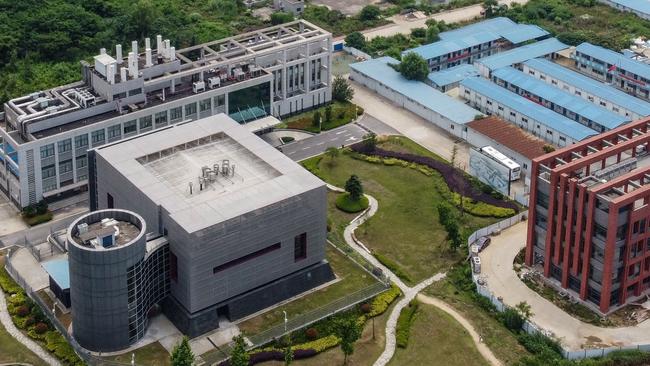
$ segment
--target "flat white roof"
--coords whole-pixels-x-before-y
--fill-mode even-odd
[[[255,210],[323,186],[323,182],[274,148],[224,114],[174,126],[128,140],[98,148],[96,152],[153,201],[164,208],[176,222],[188,232],[195,232]],[[215,164],[219,164],[220,172],[209,182],[205,182],[201,191],[199,180],[204,166],[213,169]],[[220,170],[226,158],[230,167],[236,168],[224,174]],[[190,183],[192,181],[192,193],[190,194]]]

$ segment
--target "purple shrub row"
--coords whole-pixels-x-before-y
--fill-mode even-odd
[[[254,365],[260,363],[274,360],[277,361],[284,361],[284,352],[277,350],[272,350],[270,351],[263,351],[254,353],[250,355],[249,361],[249,365]],[[315,356],[318,353],[313,349],[299,349],[294,351],[294,360],[304,359]],[[219,366],[230,366],[230,362],[231,361],[227,360],[220,363],[219,362]]]
[[[435,170],[440,173],[451,190],[463,196],[495,206],[514,209],[516,213],[520,210],[516,204],[498,199],[487,193],[481,191],[474,187],[471,182],[466,176],[464,172],[448,164],[432,158],[413,154],[385,150],[377,147],[374,150],[370,151],[365,143],[358,143],[350,147],[353,151],[368,155],[372,155],[384,158],[394,158],[426,166]]]

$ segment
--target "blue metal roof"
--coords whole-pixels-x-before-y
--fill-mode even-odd
[[[609,85],[588,77],[545,59],[538,58],[526,61],[524,64],[531,68],[571,85],[610,102],[642,116],[650,116],[650,103],[644,101],[617,89]]]
[[[351,68],[389,87],[429,109],[458,124],[463,124],[473,120],[476,115],[481,113],[480,112],[453,98],[431,87],[420,81],[408,80],[387,64],[398,64],[400,62],[390,57],[383,57],[358,63],[350,64]]]
[[[576,47],[576,51],[605,62],[609,64],[633,73],[638,75],[650,81],[650,65],[629,58],[617,52],[585,42]],[[600,71],[608,72],[608,66],[601,67],[591,64],[602,70]]]
[[[518,24],[507,18],[498,17],[465,26],[454,30],[439,33],[440,41],[418,47],[404,51],[403,54],[410,52],[414,52],[420,54],[424,59],[429,59],[465,49],[502,38],[504,38],[514,44],[517,44],[547,36],[549,33],[538,26],[525,24]]]
[[[523,62],[530,59],[544,56],[569,48],[569,47],[555,38],[550,38],[503,52],[481,59],[476,62],[485,66],[489,69],[493,70]]]
[[[452,84],[460,81],[468,77],[472,77],[480,75],[478,70],[474,66],[470,64],[462,64],[457,66],[440,71],[431,73],[429,74],[428,78],[434,85],[439,86],[444,86]]]
[[[486,96],[511,109],[519,112],[547,127],[572,138],[579,141],[598,134],[597,132],[579,123],[565,117],[533,102],[519,95],[501,87],[483,78],[468,78],[459,83],[467,88],[475,91]]]
[[[43,267],[48,274],[59,286],[63,290],[70,288],[70,280],[68,260],[66,259],[56,259],[42,263]]]
[[[610,0],[612,3],[635,10],[636,11],[650,15],[650,0]],[[623,10],[615,6],[613,7]]]
[[[533,94],[538,96],[567,110],[589,119],[609,129],[613,129],[630,121],[630,119],[597,105],[587,101],[579,97],[552,86],[536,78],[511,67],[506,67],[492,72],[492,76]]]

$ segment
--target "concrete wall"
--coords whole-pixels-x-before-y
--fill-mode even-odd
[[[531,167],[531,160],[492,139],[469,127],[468,128],[466,141],[476,147],[492,146],[499,151],[519,164],[522,169],[522,178],[530,177]]]

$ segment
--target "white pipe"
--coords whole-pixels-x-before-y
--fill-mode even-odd
[[[123,82],[127,81],[127,68],[123,67],[120,69],[121,81]]]
[[[136,41],[132,41],[132,51],[137,57],[138,53],[138,42]]]
[[[121,44],[117,44],[116,47],[116,59],[118,64],[122,64],[123,62],[122,48]]]
[[[145,49],[151,48],[150,40],[151,39],[147,37],[146,39],[145,37]]]
[[[172,46],[170,49],[170,58],[169,56],[170,61],[174,61],[176,58],[175,51],[175,47]]]
[[[153,66],[152,61],[152,52],[151,48],[146,48],[145,53],[146,54],[145,67],[149,67]]]
[[[161,35],[157,35],[156,37],[157,47],[157,55],[162,55],[162,51],[163,45],[162,37]]]

